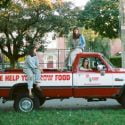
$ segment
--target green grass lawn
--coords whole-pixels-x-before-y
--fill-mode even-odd
[[[125,125],[125,110],[123,109],[85,109],[80,110],[60,109],[50,109],[52,110],[46,109],[39,109],[41,110],[31,112],[29,113],[21,113],[12,111],[8,111],[4,112],[5,111],[0,111],[0,125]]]

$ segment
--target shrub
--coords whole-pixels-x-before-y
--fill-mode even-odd
[[[122,67],[122,61],[121,56],[114,56],[110,58],[110,62],[115,66],[118,67]]]

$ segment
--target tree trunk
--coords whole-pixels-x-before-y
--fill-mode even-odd
[[[16,68],[16,65],[18,61],[17,60],[19,59],[12,58],[8,59],[10,60],[10,68],[14,68],[12,69]]]

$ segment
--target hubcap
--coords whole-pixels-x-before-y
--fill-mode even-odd
[[[25,97],[26,98],[22,98],[19,103],[19,109],[23,112],[29,112],[33,110],[33,100],[29,98]]]

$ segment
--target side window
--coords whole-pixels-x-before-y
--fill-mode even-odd
[[[103,66],[106,70],[106,66],[105,65],[99,58],[95,57],[90,57],[88,58],[81,58],[79,62],[79,70],[91,70],[95,71],[98,70],[98,65],[103,65]]]
[[[79,69],[82,70],[91,70],[90,65],[90,58],[81,58],[79,62]]]

